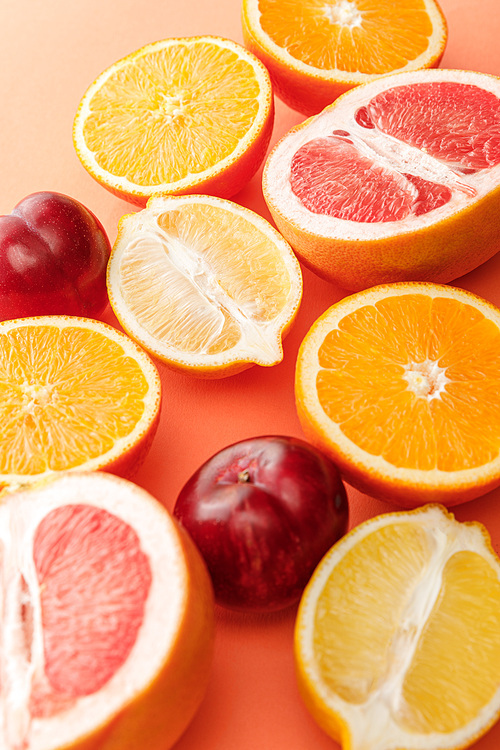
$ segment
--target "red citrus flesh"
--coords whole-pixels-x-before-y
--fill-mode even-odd
[[[292,158],[290,180],[292,191],[307,209],[314,213],[360,222],[387,222],[401,220],[412,214],[418,216],[446,204],[452,197],[451,187],[475,195],[474,189],[460,181],[461,176],[500,164],[500,99],[491,92],[474,85],[447,81],[434,81],[392,87],[375,96],[355,113],[356,123],[368,131],[381,133],[381,147],[378,153],[377,143],[368,148],[359,130],[355,134],[345,130],[334,130],[331,135],[310,140],[300,147]],[[423,159],[438,161],[435,174],[439,175],[439,162],[446,166],[455,174],[452,187],[422,176],[421,168]]]
[[[87,505],[68,505],[52,510],[38,525],[34,538],[33,557],[39,585],[44,647],[46,685],[35,685],[30,704],[32,716],[48,716],[73,699],[94,693],[107,683],[126,660],[136,640],[144,615],[144,609],[151,583],[151,570],[148,558],[141,549],[138,535],[128,524],[106,510]]]

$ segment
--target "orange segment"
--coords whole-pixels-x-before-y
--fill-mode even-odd
[[[439,499],[451,504],[464,501],[500,484],[500,311],[472,294],[450,287],[413,283],[381,286],[352,296],[336,304],[317,321],[305,338],[299,353],[296,381],[298,411],[306,434],[324,449],[341,465],[347,478],[370,493],[392,498],[405,505],[427,498]]]
[[[184,198],[152,198],[144,212],[123,217],[108,269],[108,289],[111,303],[120,322],[131,336],[155,356],[171,366],[197,374],[218,377],[234,373],[254,362],[269,367],[282,359],[281,339],[296,315],[302,292],[300,267],[289,246],[264,219],[234,203],[211,197],[192,196]]]
[[[478,523],[459,524],[442,506],[428,505],[415,511],[380,515],[358,526],[332,548],[315,571],[303,595],[298,612],[295,631],[295,648],[300,690],[317,723],[350,750],[389,750],[395,748],[436,750],[467,747],[488,729],[500,713],[500,561],[493,551],[487,531]]]
[[[124,336],[110,327],[96,321],[59,316],[5,322],[0,325],[0,416],[3,428],[0,437],[0,484],[22,484],[50,473],[78,468],[123,468],[149,445],[154,433],[159,415],[160,385],[156,370],[145,354]]]
[[[447,35],[446,21],[438,5],[432,0],[403,0],[396,4],[390,0],[330,0],[243,0],[243,33],[247,47],[265,63],[269,70],[279,96],[289,105],[307,115],[317,113],[347,89],[381,75],[403,70],[412,70],[437,65],[444,51]]]
[[[272,95],[267,73],[259,61],[234,42],[213,37],[162,40],[143,48],[114,64],[93,83],[83,98],[75,120],[74,139],[78,155],[89,172],[107,187],[142,205],[152,193],[180,193],[203,189],[228,195],[238,190],[255,172],[264,156],[272,126]]]

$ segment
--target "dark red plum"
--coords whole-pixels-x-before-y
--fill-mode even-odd
[[[106,285],[106,270],[111,248],[106,232],[97,217],[80,202],[63,194],[45,191],[31,194],[18,203],[10,215],[0,216],[0,320],[43,315],[62,314],[92,317],[102,312],[108,301]]]
[[[348,529],[348,504],[345,489],[336,466],[324,455],[304,441],[293,437],[279,436],[263,436],[245,440],[226,447],[203,464],[182,488],[174,508],[174,514],[188,531],[202,553],[211,574],[218,604],[240,610],[271,611],[289,606],[298,600],[313,571],[325,553]]]

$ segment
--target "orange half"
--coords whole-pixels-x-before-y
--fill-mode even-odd
[[[299,417],[307,438],[331,456],[349,482],[371,495],[392,500],[405,507],[413,507],[429,500],[438,501],[449,506],[467,501],[500,485],[500,311],[488,302],[467,291],[451,287],[421,283],[402,283],[376,287],[345,298],[326,311],[313,325],[303,340],[298,356],[296,374],[296,400]]]
[[[444,52],[447,38],[447,24],[439,5],[433,0],[401,0],[396,3],[391,0],[337,0],[243,0],[242,9],[243,35],[247,46],[269,69],[277,94],[290,106],[307,115],[317,113],[346,90],[385,74],[437,66]]]
[[[15,488],[63,471],[105,469],[119,474],[130,475],[144,458],[154,436],[160,415],[161,385],[157,370],[147,355],[126,336],[110,326],[94,320],[67,316],[47,316],[7,321],[0,323],[0,487]]]
[[[272,130],[274,112],[271,85],[267,71],[260,61],[240,45],[222,38],[206,36],[162,40],[146,46],[111,65],[89,87],[80,104],[75,118],[73,135],[75,148],[83,165],[98,182],[125,199],[143,206],[152,194],[177,194],[204,192],[227,197],[239,191],[258,169],[264,157]]]

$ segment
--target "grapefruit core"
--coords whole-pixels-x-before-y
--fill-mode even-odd
[[[74,472],[6,496],[0,510],[3,585],[0,714],[0,746],[9,750],[103,749],[136,747],[169,748],[188,724],[204,695],[212,656],[214,607],[211,583],[198,551],[163,507],[146,492],[128,481],[102,472],[81,473]]]
[[[278,143],[267,161],[263,179],[264,195],[276,224],[304,264],[323,277],[353,291],[392,281],[424,280],[448,282],[480,265],[499,251],[498,212],[500,201],[500,78],[477,73],[447,70],[425,70],[391,75],[349,91],[320,114],[293,129]]]

